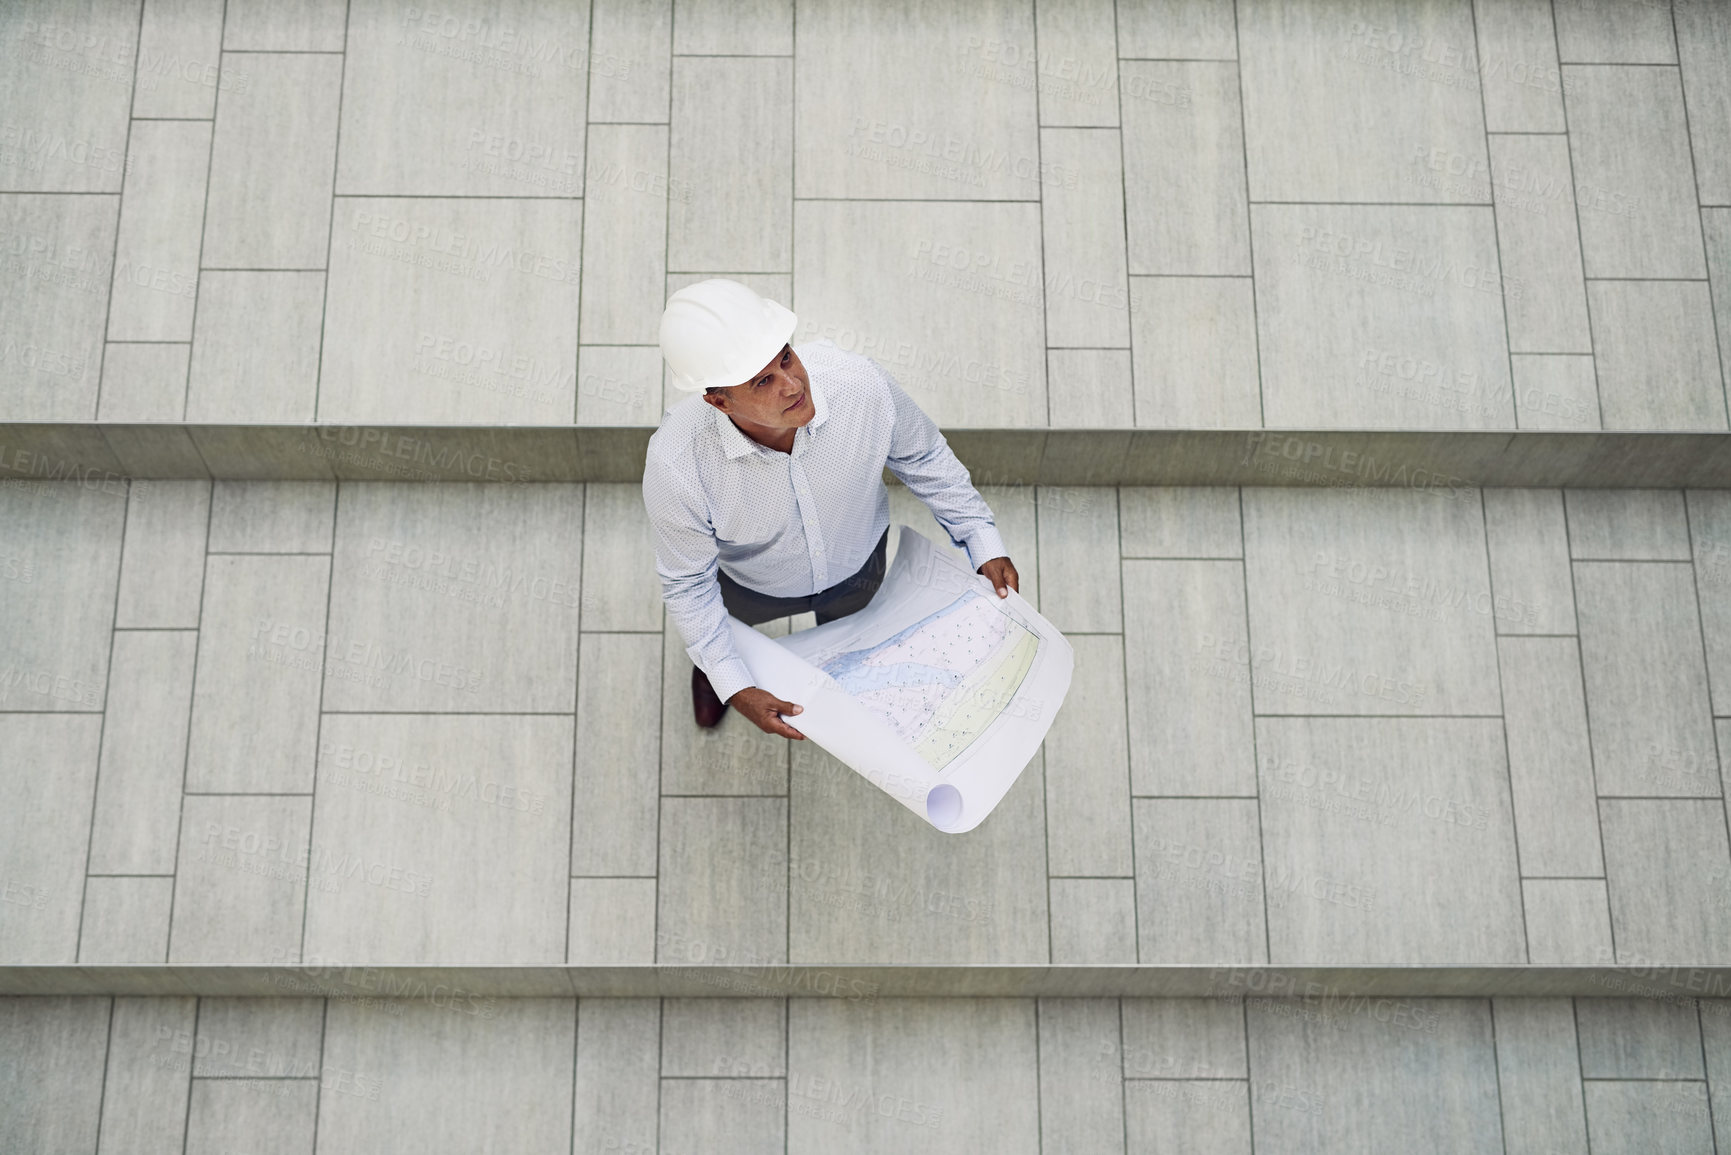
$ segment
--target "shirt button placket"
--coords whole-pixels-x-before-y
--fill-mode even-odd
[[[790,457],[789,464],[790,478],[800,510],[802,522],[807,539],[815,592],[828,587],[828,568],[824,541],[821,529],[818,524],[816,506],[801,463]]]

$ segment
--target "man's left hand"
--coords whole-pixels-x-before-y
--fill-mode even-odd
[[[1017,570],[1007,556],[987,560],[976,572],[985,576],[991,581],[999,597],[1006,597],[1006,587],[1019,591]]]

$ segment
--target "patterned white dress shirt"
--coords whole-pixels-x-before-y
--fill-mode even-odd
[[[653,528],[664,601],[695,662],[723,701],[754,682],[732,641],[716,569],[746,587],[775,597],[808,597],[849,578],[865,564],[888,525],[888,494],[881,474],[885,466],[933,511],[954,545],[965,549],[973,568],[1007,554],[990,510],[937,427],[885,370],[869,357],[843,350],[826,338],[794,348],[808,374],[815,416],[797,431],[789,454],[747,438],[729,417],[694,394],[669,409],[649,442],[643,484],[644,501]]]

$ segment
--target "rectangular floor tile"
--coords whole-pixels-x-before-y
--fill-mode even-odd
[[[1706,276],[1682,85],[1675,67],[1588,67],[1565,63],[1562,67],[1584,268],[1586,277],[1655,278],[1697,278]]]
[[[1119,122],[1116,20],[1115,5],[1104,0],[1086,0],[1080,3],[1035,10],[1039,53],[1034,52],[1034,43],[1008,45],[997,57],[975,64],[978,71],[996,77],[1014,76],[1016,82],[1038,83],[1040,123],[1045,126],[1116,126]],[[997,66],[982,69],[980,63]]]
[[[1587,1151],[1582,1085],[1572,999],[1493,999],[1498,1086],[1501,1101],[1505,1148],[1510,1151]]]
[[[343,57],[309,53],[250,53],[243,63],[251,81],[244,91],[232,90],[219,99],[210,160],[209,200],[204,215],[203,268],[320,269],[326,266],[332,217],[331,204],[337,138],[339,94],[343,92]]]
[[[53,711],[98,711],[103,708],[110,654],[112,613],[118,583],[126,499],[121,485],[92,488],[76,481],[56,481],[34,489],[21,486],[0,487],[0,523],[9,527],[3,547],[5,572],[15,575],[0,606],[0,710]]]
[[[121,213],[107,336],[120,341],[186,341],[192,336],[193,310],[199,276],[200,244],[211,143],[211,125],[200,121],[141,121],[133,127]]]
[[[665,161],[669,188],[680,190],[681,197],[667,199],[665,239],[667,268],[682,270],[722,269],[779,272],[791,270],[793,157],[793,60],[784,58],[690,56],[674,58],[669,155]],[[737,148],[739,133],[756,142],[749,152]]]
[[[188,791],[306,792],[312,789],[320,702],[320,675],[335,642],[325,637],[330,562],[322,556],[210,556],[206,567],[203,615],[198,640],[186,778]]]
[[[1254,795],[1255,770],[1250,663],[1245,645],[1244,571],[1237,561],[1127,560],[1122,563],[1126,620],[1124,639],[1132,794],[1146,795]]]
[[[0,107],[7,110],[9,145],[16,141],[0,168],[0,190],[36,190],[64,192],[119,192],[138,44],[140,2],[90,4],[81,11],[70,11],[51,0],[26,0],[10,5],[0,28],[0,52],[10,63],[0,81]]]
[[[846,4],[824,3],[800,12],[794,64],[800,75],[823,78],[797,87],[801,105],[795,118],[795,195],[802,198],[1035,199],[1041,194],[1043,176],[1038,165],[1037,92],[991,70],[988,45],[1034,45],[1035,34],[1033,9],[996,0],[965,6],[934,5],[895,16],[873,11],[868,18]]]
[[[112,1019],[108,1027],[108,1054],[102,1096],[99,1155],[116,1155],[136,1151],[174,1151],[183,1148],[190,1081],[185,1061],[178,1062],[165,1043],[178,1037],[191,1041],[198,1001],[191,998],[115,998]]]
[[[1612,921],[1618,962],[1717,962],[1731,953],[1731,853],[1727,847],[1724,812],[1718,799],[1632,800],[1605,799],[1601,804]]]
[[[1119,488],[1119,515],[1122,552],[1125,558],[1242,558],[1238,489],[1230,487],[1123,487]]]
[[[793,5],[787,0],[754,0],[750,3],[726,3],[721,0],[682,0],[679,25],[675,32],[671,50],[677,54],[789,55],[792,51],[792,29]]]
[[[915,1155],[984,1150],[1010,1155],[1036,1152],[1040,1145],[1038,1051],[1034,1000],[950,998],[939,1002],[907,999],[858,1000],[789,999],[788,1149],[854,1155],[891,1150]],[[894,1104],[888,1112],[878,1103]]]
[[[1125,1079],[1248,1079],[1243,999],[1233,998],[1211,999],[1181,998],[1123,998],[1122,1003],[1124,1074]]]
[[[588,116],[591,124],[613,122],[665,122],[668,115],[671,62],[672,0],[654,0],[648,4],[630,0],[596,0],[592,7]]]
[[[1048,866],[1054,875],[1127,876],[1133,871],[1129,805],[1131,781],[1125,709],[1124,641],[1117,635],[1075,635],[1069,639],[1076,656],[1070,689],[1045,738],[1046,793]]]
[[[786,1149],[788,1116],[787,1081],[780,1079],[722,1079],[684,1078],[663,1080],[659,1106],[661,1151],[707,1151],[719,1155],[742,1155]]]
[[[1054,428],[1066,426],[1091,429],[1112,428],[1126,429],[1134,425],[1134,404],[1131,351],[1127,349],[1049,349],[1047,356],[1050,422]],[[1063,444],[1052,437],[1047,437],[1047,462],[1052,461],[1055,445]],[[1099,460],[1089,455],[1080,464],[1085,468],[1099,466]],[[1077,480],[1087,480],[1088,474],[1084,471]]]
[[[1223,961],[1262,962],[1268,960],[1257,802],[1252,799],[1135,799],[1133,805],[1136,842],[1139,961],[1143,963],[1217,963]]]
[[[656,824],[660,777],[661,676],[659,635],[583,634],[580,642],[570,872],[575,875],[637,875],[653,877],[657,860]]]
[[[1124,1155],[1124,1088],[1117,1056],[1120,1033],[1119,1000],[1111,998],[1038,999],[1038,1040],[1041,1148],[1087,1155]]]
[[[0,234],[12,238],[0,258],[0,325],[6,334],[0,345],[7,357],[0,364],[0,404],[10,419],[38,421],[88,421],[95,416],[119,205],[119,196],[0,195]],[[7,94],[4,106],[15,107]]]
[[[322,999],[270,998],[208,998],[201,999],[195,1043],[192,1047],[193,1075],[198,1078],[259,1077],[302,1078],[319,1075],[326,1005]]]
[[[1690,530],[1682,491],[1674,489],[1565,489],[1564,495],[1567,512],[1571,555],[1574,559],[1691,561]]]
[[[353,3],[349,16],[336,187],[339,194],[505,197],[579,197],[585,142],[590,8],[546,8],[520,0],[494,5],[483,20],[418,8],[412,11],[377,0]]]
[[[1,791],[10,801],[0,814],[0,886],[6,899],[0,905],[0,963],[73,963],[76,955],[101,717],[65,714],[0,714],[0,748],[8,752],[0,763]]]
[[[1243,491],[1251,657],[1258,714],[1494,714],[1500,712],[1483,519],[1474,491],[1462,489],[1458,500],[1433,493],[1397,489],[1317,490],[1250,488]]]
[[[1125,1127],[1133,1150],[1164,1150],[1177,1147],[1204,1155],[1250,1155],[1252,1150],[1249,1085],[1237,1080],[1210,1080],[1206,1081],[1132,1080],[1125,1082]]]
[[[1495,719],[1316,719],[1260,719],[1257,725],[1271,961],[1360,965],[1516,965],[1525,961],[1519,881],[1503,736]]]
[[[1491,136],[1490,147],[1500,257],[1505,274],[1521,283],[1522,293],[1505,295],[1512,352],[1592,352],[1567,139],[1561,135],[1521,135]],[[1500,5],[1502,11],[1515,10],[1515,5]]]
[[[1250,273],[1250,232],[1244,166],[1244,123],[1238,66],[1230,61],[1139,60],[1121,65],[1125,206],[1131,273],[1243,277]]]
[[[0,1143],[14,1151],[95,1151],[104,1084],[104,1057],[109,1034],[111,1000],[97,997],[54,997],[0,999],[0,1036],[8,1043],[0,1052],[0,1077],[7,1089],[6,1111],[0,1114]]]
[[[173,882],[172,877],[90,877],[85,881],[82,927],[77,960],[86,964],[159,964],[166,961]]]
[[[225,5],[217,0],[162,0],[144,5],[131,115],[138,118],[165,117],[212,118],[219,84],[233,85],[240,77],[234,73],[219,78]]]
[[[571,1143],[576,1017],[572,999],[474,999],[441,1004],[418,1001],[398,1004],[401,1014],[381,1014],[358,1003],[332,1000],[328,1011],[324,1056],[325,1070],[342,1069],[376,1080],[377,1098],[340,1094],[323,1095],[318,1115],[318,1149],[325,1151],[371,1151],[397,1147],[552,1151]]]
[[[434,485],[392,482],[345,485],[338,509],[324,697],[326,710],[528,711],[569,713],[575,708],[582,527],[582,487],[573,483],[514,486],[478,482]]]
[[[1133,878],[1053,878],[1049,880],[1052,964],[1135,963],[1137,952],[1135,882]]]
[[[1717,715],[1731,714],[1731,492],[1720,490],[1690,490],[1685,497],[1691,532],[1695,587],[1701,620],[1709,685],[1714,699],[1713,712]]]
[[[1604,428],[1721,431],[1726,428],[1726,398],[1714,342],[1714,321],[1708,285],[1702,281],[1658,280],[1603,280],[1589,282],[1588,295],[1596,341],[1596,362]]]
[[[849,348],[875,359],[940,427],[1038,427],[1049,421],[1045,384],[1041,240],[1038,205],[802,200],[795,204],[793,267],[801,325],[821,335],[829,325],[843,337],[855,334]],[[802,151],[799,171],[802,181],[810,168]]]
[[[1049,955],[1043,768],[1036,754],[989,818],[966,837],[941,836],[897,801],[809,741],[794,743],[788,876],[790,883],[790,962],[819,963],[840,960],[881,963],[1046,963]],[[663,847],[671,837],[663,810]]]
[[[656,962],[666,964],[758,964],[788,961],[787,898],[784,879],[787,859],[787,800],[778,798],[680,798],[662,800],[656,951]]]
[[[1247,1005],[1253,1105],[1259,1146],[1278,1151],[1389,1151],[1422,1148],[1437,1152],[1479,1152],[1499,1148],[1498,1076],[1489,1000],[1338,996],[1325,993],[1294,1004],[1278,999],[1251,999]],[[1282,1095],[1321,1107],[1319,1111],[1275,1109]],[[1428,1091],[1416,1097],[1406,1091],[1417,1079]]]
[[[1488,488],[1482,491],[1490,571],[1499,634],[1571,634],[1577,631],[1567,520],[1560,490]]]
[[[670,204],[691,202],[697,195],[696,187],[668,182],[668,128],[660,125],[631,124],[597,127],[590,129],[583,188],[585,203],[583,280],[581,296],[580,340],[586,344],[654,344],[658,339],[658,320],[663,307]]]
[[[301,959],[312,799],[304,797],[187,796],[183,810],[168,958],[170,963],[292,965]]]
[[[778,1078],[786,1075],[786,1000],[777,998],[677,998],[663,1001],[661,1074],[666,1077]]]
[[[574,1151],[653,1151],[657,1150],[661,999],[579,999],[577,1013],[577,1046],[575,1082]]]
[[[1138,426],[1174,428],[1255,428],[1263,425],[1263,404],[1257,354],[1254,290],[1249,277],[1133,277],[1131,287],[1136,422]]]
[[[592,483],[586,484],[583,549],[583,602],[582,627],[584,631],[661,631],[663,600],[659,581],[650,577],[656,564],[654,536],[639,483]]]
[[[117,628],[196,628],[199,624],[207,529],[210,515],[211,484],[204,480],[134,480],[130,483],[115,624]]]
[[[1596,998],[1576,1000],[1576,1017],[1580,1040],[1582,1076],[1587,1079],[1706,1079],[1698,1012],[1692,1000],[1666,1001],[1647,999]]]
[[[1724,142],[1731,137],[1731,88],[1723,65],[1727,43],[1731,41],[1731,24],[1726,11],[1717,4],[1680,4],[1673,7],[1673,20],[1689,122],[1696,182],[1700,204],[1731,205],[1731,151]]]
[[[512,198],[337,198],[320,388],[319,420],[344,421],[566,424],[575,412],[576,326],[581,271],[582,203],[577,201]],[[400,139],[380,155],[407,156]]]
[[[113,662],[115,681],[103,728],[101,763],[92,828],[89,868],[95,874],[169,874],[173,873],[184,775],[197,634],[192,631],[126,631],[115,635]]]
[[[655,961],[656,878],[575,878],[571,878],[569,938],[566,961],[575,966],[652,965]]]
[[[1605,882],[1601,879],[1561,879],[1529,878],[1522,881],[1527,939],[1527,961],[1533,966],[1574,966],[1603,965],[1613,958],[1610,914]]]
[[[1601,421],[1595,362],[1591,355],[1544,355],[1515,353],[1510,358],[1516,392],[1518,426],[1523,429],[1548,430],[1587,430],[1601,428]]]
[[[1677,59],[1670,22],[1665,19],[1665,10],[1604,0],[1586,0],[1568,6],[1556,14],[1556,32],[1559,52],[1563,61],[1603,63],[1673,63]]]
[[[1477,29],[1481,87],[1484,95],[1486,126],[1491,133],[1560,133],[1566,130],[1551,4],[1539,0],[1519,0],[1515,2],[1475,5],[1474,18]]]
[[[184,412],[191,343],[111,343],[105,347],[97,420],[113,422],[134,421],[180,421]]]
[[[1041,488],[1034,491],[1038,511],[1039,555],[1045,568],[1042,585],[1046,593],[1039,610],[1061,631],[1086,633],[1116,633],[1124,629],[1117,559],[1120,551],[1116,491],[1109,487],[1066,487],[1061,499],[1041,502]]]
[[[1702,650],[1700,624],[1690,566],[1673,563],[1574,562],[1581,627],[1581,650],[1590,734],[1599,794],[1614,796],[1721,796],[1720,777]]]
[[[326,276],[321,272],[208,271],[203,273],[186,390],[186,419],[191,422],[219,423],[308,422],[314,420],[319,382],[319,356]],[[249,383],[245,390],[234,389],[236,380]],[[259,326],[260,316],[271,317],[269,326]]]
[[[567,862],[572,723],[570,717],[507,715],[358,715],[329,715],[323,720],[310,868],[311,888],[306,924],[307,952],[321,958],[376,963],[407,960],[449,964],[556,964],[565,957],[568,908]]]
[[[328,553],[331,548],[337,485],[333,482],[297,481],[257,481],[217,479],[213,484],[209,544],[211,552]]]
[[[1624,1081],[1593,1080],[1585,1083],[1586,1112],[1591,1149],[1600,1152],[1662,1151],[1705,1155],[1715,1150],[1706,1085],[1700,1082]]]
[[[1513,407],[1502,296],[1527,292],[1499,262],[1492,208],[1478,205],[1251,205],[1264,416],[1269,427],[1487,429],[1513,426]]]
[[[1052,346],[1128,348],[1130,344],[1130,303],[1123,222],[1126,184],[1120,161],[1121,149],[1117,132],[1087,129],[1048,128],[1041,131],[1041,161],[1051,174],[1041,196],[1047,343]]]
[[[226,14],[223,31],[223,45],[226,50],[324,52],[340,52],[343,48],[347,5],[340,0],[295,0],[291,3],[261,0],[233,0]]]
[[[1159,0],[1154,3],[1130,6],[1118,13],[1118,49],[1120,57],[1156,59],[1233,59],[1237,54],[1236,28],[1233,5],[1227,0]]]
[[[1510,779],[1522,872],[1527,876],[1594,877],[1602,875],[1594,767],[1590,744],[1577,641],[1569,637],[1500,638],[1499,649]]]
[[[1421,5],[1384,0],[1292,9],[1276,0],[1255,0],[1237,7],[1251,200],[1378,201],[1452,201],[1487,204],[1490,198],[1472,7],[1429,0]],[[1476,179],[1445,195],[1419,181],[1430,156],[1461,159]]]

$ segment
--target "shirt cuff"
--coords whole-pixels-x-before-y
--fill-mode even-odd
[[[1006,557],[1008,554],[1001,537],[993,524],[979,529],[964,542],[972,569],[976,572],[987,561],[997,557]]]
[[[755,685],[749,669],[742,659],[734,658],[723,662],[716,670],[705,670],[713,689],[720,700],[725,703],[738,691]]]

